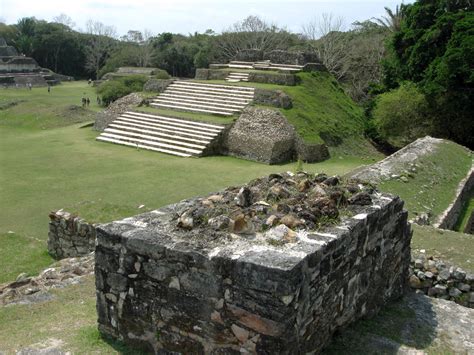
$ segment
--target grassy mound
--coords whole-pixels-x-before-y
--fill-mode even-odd
[[[274,90],[281,90],[288,94],[293,100],[293,107],[289,109],[281,109],[281,111],[295,128],[306,143],[327,143],[332,156],[351,155],[366,157],[382,157],[364,137],[365,119],[363,109],[347,96],[337,81],[329,72],[301,72],[296,74],[299,84],[294,86],[287,86],[247,82],[230,83],[222,80],[199,80],[199,82],[253,87]]]
[[[470,151],[454,142],[444,141],[438,145],[437,149],[430,154],[422,156],[416,161],[417,167],[415,172],[411,172],[406,175],[406,182],[396,179],[380,182],[379,187],[381,190],[393,193],[400,196],[405,202],[405,207],[409,212],[412,218],[416,213],[429,212],[435,217],[440,215],[449,205],[454,199],[459,182],[466,176],[472,165],[472,155]]]

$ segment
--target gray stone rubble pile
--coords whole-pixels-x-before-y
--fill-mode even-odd
[[[94,225],[87,222],[81,218],[66,211],[60,210],[55,212],[51,212],[49,216],[50,217],[48,239],[48,251],[54,258],[59,259],[70,257],[75,257],[88,254],[95,250],[95,242],[96,234]]]
[[[50,267],[44,270],[37,276],[31,277],[24,273],[20,274],[14,282],[0,285],[0,306],[11,304],[23,304],[32,303],[50,298],[47,291],[53,288],[61,288],[73,284],[77,284],[84,276],[92,274],[94,270],[94,255],[92,254],[83,257],[73,258],[67,258],[57,262]]]
[[[432,297],[454,301],[459,304],[467,307],[474,308],[474,274],[469,273],[458,267],[452,266],[432,256],[428,257],[422,253],[412,257],[410,268],[410,272],[409,283],[411,288]]]
[[[139,94],[135,93],[131,93],[115,101],[108,106],[106,110],[97,114],[94,126],[96,130],[102,131],[114,120],[121,114],[142,103],[143,99]]]
[[[399,198],[369,190],[363,185],[355,184],[353,189],[335,177],[303,174],[274,174],[241,187],[233,187],[203,198],[195,198],[123,220],[97,226],[96,271],[97,304],[99,329],[102,334],[119,339],[131,346],[155,353],[162,351],[199,354],[230,354],[249,353],[294,354],[320,351],[334,332],[361,317],[374,314],[389,300],[400,297],[407,287],[411,234],[403,204]],[[350,214],[337,206],[346,197]],[[330,222],[327,227],[317,228],[323,220]],[[310,224],[317,213],[321,217]]]
[[[296,241],[296,235],[294,231],[302,229],[309,231],[316,230],[324,226],[336,223],[342,215],[348,216],[354,215],[356,206],[372,205],[372,194],[376,192],[372,185],[363,183],[357,180],[342,181],[336,176],[329,177],[325,174],[312,175],[305,172],[274,174],[254,180],[242,187],[230,187],[219,193],[211,196],[198,202],[189,209],[176,216],[177,227],[187,230],[195,230],[191,233],[212,233],[216,231],[249,234],[262,231],[271,243],[283,243]]]

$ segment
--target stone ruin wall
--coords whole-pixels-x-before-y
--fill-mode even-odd
[[[55,212],[51,212],[49,216],[50,217],[48,239],[48,251],[54,258],[59,259],[86,255],[94,251],[96,235],[95,226],[76,216],[68,212],[60,210]]]
[[[399,198],[388,195],[378,195],[371,206],[361,206],[358,214],[345,220],[339,225],[316,233],[298,233],[298,242],[289,247],[273,246],[246,248],[247,239],[230,234],[225,244],[208,251],[204,234],[195,243],[185,235],[181,238],[169,224],[171,217],[185,205],[196,203],[191,200],[106,225],[99,225],[97,231],[96,268],[97,305],[99,329],[102,334],[120,339],[129,345],[157,353],[162,349],[174,352],[200,354],[237,354],[241,353],[284,354],[318,352],[327,344],[334,331],[366,315],[374,315],[387,301],[400,297],[406,289],[410,256],[411,233],[403,203]]]
[[[439,216],[437,222],[433,225],[437,228],[448,229],[454,229],[454,228],[460,217],[464,205],[469,199],[472,195],[474,191],[474,167],[472,167],[465,178],[459,184],[456,192],[456,196],[453,201],[447,209]],[[472,226],[470,226],[471,232],[472,230]]]
[[[225,136],[222,141],[221,153],[224,154],[269,164],[279,164],[298,159],[308,163],[323,161],[329,158],[329,152],[326,144],[307,144],[303,140],[281,112],[269,108],[247,107],[242,113],[237,120],[226,132]],[[286,105],[292,102],[283,96],[271,96],[262,95],[258,90],[256,94],[261,102],[264,100],[277,100],[277,104],[283,101],[287,101]]]

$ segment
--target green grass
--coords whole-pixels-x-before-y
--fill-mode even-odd
[[[457,231],[462,232],[464,231],[469,220],[471,216],[474,212],[474,196],[471,196],[471,197],[464,205],[460,216],[454,228]]]
[[[64,289],[56,289],[50,291],[53,296],[53,300],[27,305],[15,305],[0,308],[0,351],[5,351],[9,354],[13,354],[20,348],[32,346],[40,348],[39,344],[47,345],[55,342],[62,348],[77,354],[138,354],[119,342],[101,338],[96,326],[95,293],[94,276],[84,277],[80,284],[70,286]]]
[[[95,89],[82,82],[70,82],[51,87],[51,93],[47,93],[47,88],[34,88],[30,91],[26,89],[1,89],[0,104],[0,127],[20,127],[32,129],[46,129],[54,127],[65,126],[75,123],[94,120],[94,112],[104,109],[97,105]],[[88,109],[82,109],[82,104],[81,100],[84,95],[92,100]],[[6,109],[1,110],[5,106],[11,106]],[[12,106],[7,103],[16,103]]]
[[[14,280],[20,273],[26,273],[31,276],[36,274],[40,270],[44,269],[54,261],[49,255],[45,247],[44,241],[34,238],[28,238],[23,235],[10,232],[0,233],[0,259],[1,261],[0,284]]]
[[[439,258],[449,263],[463,268],[467,271],[474,273],[474,257],[472,253],[474,249],[474,236],[469,234],[460,233],[454,231],[442,230],[427,226],[412,225],[414,233],[412,240],[412,250],[416,252],[425,249],[427,257],[431,255]]]
[[[466,175],[471,168],[472,160],[472,154],[465,148],[452,142],[446,141],[438,146],[434,153],[423,156],[417,161],[418,167],[415,173],[408,177],[408,183],[397,180],[391,180],[379,183],[379,188],[384,191],[390,192],[400,196],[405,202],[405,208],[409,211],[411,218],[416,213],[431,211],[434,217],[439,216],[449,205],[453,200],[459,183]]]
[[[34,261],[46,248],[49,211],[63,208],[68,209],[94,222],[105,222],[126,217],[194,196],[201,195],[232,185],[241,184],[251,179],[273,172],[295,170],[296,163],[272,166],[230,157],[182,158],[95,141],[98,132],[79,124],[64,126],[64,122],[54,116],[49,118],[44,111],[41,119],[57,124],[57,128],[43,129],[25,113],[34,110],[34,104],[43,93],[36,91],[29,92],[25,90],[22,97],[25,101],[7,110],[0,111],[0,212],[0,233],[4,234],[11,230],[23,245],[31,240],[42,241],[31,244],[37,251],[22,257],[22,264],[30,264],[29,272],[39,271],[46,263]],[[305,169],[314,172],[324,171],[330,174],[343,174],[369,161],[356,157],[347,157],[343,159],[336,158],[317,164],[305,164]],[[84,81],[54,88],[54,96],[46,96],[44,104],[60,109],[81,95],[88,87]],[[9,247],[10,238],[0,238],[0,250],[10,250],[8,258],[0,258],[0,270],[13,269],[2,280],[12,279],[21,271],[20,264],[15,270],[15,259],[21,255],[21,250]],[[65,97],[63,103],[57,97]],[[146,205],[141,209],[137,208],[141,205]]]

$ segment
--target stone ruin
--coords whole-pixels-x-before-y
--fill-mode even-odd
[[[190,199],[130,218],[97,226],[96,262],[95,266],[99,330],[104,335],[119,339],[131,346],[155,353],[170,352],[201,354],[277,353],[282,354],[318,352],[326,345],[335,331],[364,316],[374,315],[387,301],[400,297],[407,287],[411,233],[402,201],[397,197],[377,192],[372,186],[356,180],[342,181],[335,176],[283,173],[255,180],[242,187],[231,187],[206,197]]]
[[[84,256],[94,251],[95,245],[96,234],[94,225],[71,213],[61,210],[56,211],[52,211],[49,215],[50,220],[49,224],[48,241],[48,251],[50,255],[56,259],[60,259],[72,257]]]
[[[0,86],[8,87],[11,86],[25,86],[30,83],[33,86],[39,86],[54,85],[59,83],[59,78],[65,78],[71,81],[71,78],[59,75],[52,72],[39,66],[35,59],[21,55],[18,52],[14,47],[8,46],[5,40],[0,36]]]

